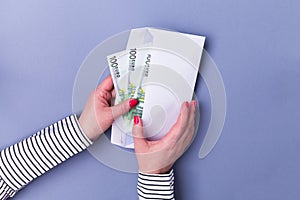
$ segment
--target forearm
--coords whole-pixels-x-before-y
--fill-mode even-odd
[[[169,174],[148,174],[140,172],[139,173],[138,178],[137,193],[138,191],[139,200],[155,199],[174,200],[175,200],[174,193],[174,173],[172,169]]]
[[[0,158],[0,200],[2,200],[13,196],[14,194],[33,180],[64,161],[87,148],[91,143],[91,142],[82,131],[79,125],[75,115],[73,115],[49,126],[26,139],[1,151]]]

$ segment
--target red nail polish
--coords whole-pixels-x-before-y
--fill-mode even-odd
[[[195,100],[193,101],[195,108],[197,105],[197,101]]]
[[[138,100],[136,99],[130,99],[129,104],[130,108],[132,108],[138,104]]]
[[[189,103],[187,102],[185,102],[186,107],[188,108],[189,107]]]
[[[134,123],[136,126],[139,122],[139,117],[138,116],[134,116]]]

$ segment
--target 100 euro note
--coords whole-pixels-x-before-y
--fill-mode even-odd
[[[133,122],[133,117],[136,115],[142,117],[143,112],[143,108],[145,97],[145,91],[143,87],[143,83],[144,77],[148,77],[151,58],[151,54],[144,51],[139,52],[139,49],[132,48],[127,51],[119,52],[108,56],[107,59],[115,88],[116,94],[115,105],[127,99],[135,98],[139,101],[138,105],[127,113],[122,116],[117,118],[113,124],[112,129],[111,142],[117,145],[129,148],[133,148],[133,139],[131,133]]]

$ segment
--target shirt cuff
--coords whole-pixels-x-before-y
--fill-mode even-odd
[[[78,128],[79,131],[77,132],[80,132],[84,138],[83,142],[84,141],[86,141],[88,142],[84,144],[87,146],[87,147],[91,145],[92,143],[93,145],[93,140],[92,142],[84,132],[79,123],[79,121],[77,115],[73,114],[75,115],[71,115],[74,116],[74,119]]]
[[[174,200],[174,173],[173,169],[167,174],[146,174],[148,173],[139,172],[138,177],[138,182],[137,189],[138,195],[140,200],[153,199],[159,199]]]

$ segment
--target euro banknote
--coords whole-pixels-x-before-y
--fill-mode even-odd
[[[137,99],[139,103],[131,110],[125,114],[121,117],[115,120],[115,125],[125,134],[118,134],[118,141],[121,141],[121,145],[126,143],[126,137],[131,139],[130,140],[131,147],[132,145],[131,131],[133,123],[133,117],[136,115],[142,118],[145,99],[145,90],[143,86],[144,80],[149,76],[151,63],[151,52],[146,50],[141,51],[137,48],[133,48],[126,51],[118,52],[114,54],[108,56],[107,59],[112,77],[116,94],[115,104],[117,104],[124,100],[133,98]],[[115,132],[113,129],[112,138],[116,137]]]

